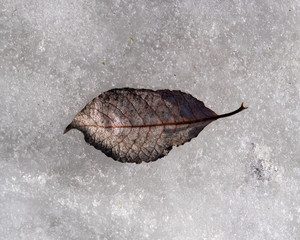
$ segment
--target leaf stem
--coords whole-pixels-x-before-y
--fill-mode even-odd
[[[225,114],[218,115],[214,117],[210,117],[213,119],[217,119],[226,117],[231,116],[244,110],[245,109],[249,108],[247,107],[246,106],[245,108],[244,103],[242,103],[239,109],[236,110]]]

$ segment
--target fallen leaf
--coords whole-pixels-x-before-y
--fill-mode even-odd
[[[123,88],[121,89],[113,89],[103,93],[94,99],[89,103],[76,115],[74,119],[67,127],[64,132],[65,133],[72,129],[79,129],[84,135],[85,141],[115,160],[122,162],[132,162],[137,163],[154,161],[167,155],[173,146],[179,146],[189,141],[196,136],[210,123],[215,120],[233,115],[247,108],[242,104],[240,108],[232,112],[226,114],[218,115],[215,112],[204,106],[204,103],[198,100],[189,94],[176,90],[156,90]]]

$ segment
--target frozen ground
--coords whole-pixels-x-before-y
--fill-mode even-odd
[[[63,1],[13,0],[0,0],[0,107],[1,111],[0,138],[0,239],[166,239],[184,240],[189,239],[225,240],[300,239],[300,32],[299,1],[193,0],[174,1],[68,0]],[[85,104],[100,93],[112,88],[125,86],[159,89],[164,88],[179,89],[192,94],[218,113],[234,110],[244,101],[249,109],[232,117],[216,121],[207,127],[198,137],[187,144],[175,149],[166,157],[150,164],[122,164],[114,161],[85,143],[82,135],[78,130],[62,135],[65,127]]]

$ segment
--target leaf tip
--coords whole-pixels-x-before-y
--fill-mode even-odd
[[[72,123],[70,123],[66,128],[64,131],[64,135],[65,134],[71,130],[72,129],[73,129]]]

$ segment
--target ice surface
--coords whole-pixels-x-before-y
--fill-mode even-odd
[[[0,0],[0,107],[1,111],[0,126],[0,239],[189,239],[250,239],[300,239],[300,64],[299,1],[250,1],[242,0],[206,1],[202,0],[164,1],[78,0],[74,1]],[[86,144],[81,133],[75,130],[63,136],[63,130],[89,100],[108,89],[125,86],[159,89],[166,88],[179,89],[192,94],[218,113],[234,110],[244,101],[248,109],[232,117],[216,121],[207,127],[196,139],[172,151],[168,156],[153,163],[139,165],[118,163]]]

